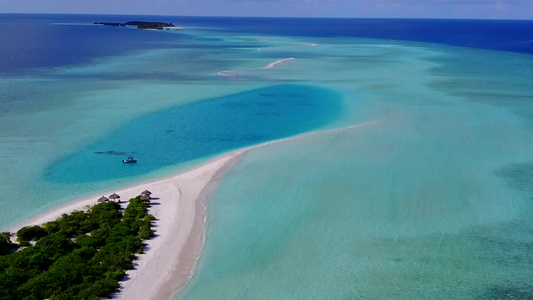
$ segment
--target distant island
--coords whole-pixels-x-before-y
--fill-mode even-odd
[[[111,22],[95,22],[93,23],[97,25],[114,26],[124,27],[127,26],[136,26],[138,30],[139,29],[144,29],[161,30],[170,28],[174,28],[181,29],[180,27],[176,27],[173,23],[158,22],[136,21],[130,21],[125,23]]]

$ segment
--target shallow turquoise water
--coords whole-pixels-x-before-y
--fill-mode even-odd
[[[5,199],[17,199],[15,205],[12,200],[0,201],[0,228],[6,230],[31,216],[89,194],[105,192],[122,187],[172,174],[206,160],[209,156],[171,165],[159,164],[160,168],[148,168],[144,172],[130,173],[128,178],[117,178],[108,174],[94,177],[76,180],[77,171],[63,164],[63,175],[71,176],[70,180],[45,176],[52,165],[101,141],[127,124],[133,124],[145,115],[156,114],[170,108],[210,99],[221,99],[226,96],[279,84],[269,81],[237,82],[215,75],[222,70],[240,67],[242,60],[236,60],[235,50],[224,46],[227,41],[203,41],[201,34],[196,34],[184,42],[180,35],[176,42],[181,48],[139,51],[119,56],[102,58],[80,65],[74,65],[41,71],[32,75],[0,78],[1,101],[0,116],[0,171],[3,175],[0,186],[0,192]],[[246,62],[256,68],[264,66],[264,60],[247,59]]]
[[[249,152],[239,165],[221,180],[208,207],[208,228],[204,252],[195,275],[178,299],[529,299],[533,293],[533,262],[529,254],[533,248],[533,224],[530,217],[533,207],[533,134],[531,125],[533,92],[528,83],[533,77],[529,56],[424,45],[385,45],[381,43],[346,40],[343,45],[332,45],[312,67],[332,70],[325,85],[333,86],[344,93],[348,107],[338,128],[375,119],[380,122],[365,127],[320,133],[295,141],[274,144]],[[482,70],[488,65],[496,72],[488,74]],[[340,54],[352,54],[350,59],[339,59]]]
[[[299,38],[215,33],[192,29],[189,43],[182,48],[145,51],[52,70],[42,75],[0,79],[0,87],[9,105],[2,106],[0,122],[0,171],[3,175],[0,192],[7,201],[0,202],[0,227],[6,228],[34,214],[96,191],[106,191],[177,172],[230,149],[317,129],[336,129],[375,120],[366,127],[324,132],[289,142],[278,143],[250,151],[236,168],[223,178],[209,203],[207,241],[196,274],[179,299],[494,299],[531,297],[533,225],[531,221],[533,190],[533,92],[530,87],[533,69],[530,56],[423,44],[348,38]],[[141,160],[137,166],[123,166],[119,161],[131,153]],[[297,58],[270,69],[260,69],[273,61],[290,57]],[[238,80],[217,76],[218,72],[232,69]],[[238,135],[220,139],[227,130]],[[316,43],[317,47],[287,42]],[[204,117],[190,122],[196,113]],[[302,96],[311,103],[300,102]]]

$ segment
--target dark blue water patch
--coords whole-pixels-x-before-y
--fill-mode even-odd
[[[45,178],[52,181],[73,183],[102,181],[112,179],[128,177],[152,172],[161,168],[225,152],[230,150],[291,136],[318,128],[327,124],[338,118],[342,109],[341,96],[333,90],[308,85],[284,84],[178,106],[140,117],[127,123],[119,129],[81,150],[58,160],[45,170]],[[121,160],[131,155],[139,161],[135,164],[123,164]]]
[[[194,36],[183,33],[164,31],[153,31],[137,30],[130,28],[96,25],[92,22],[124,22],[135,19],[166,19],[162,17],[97,15],[60,15],[38,14],[0,14],[0,40],[10,42],[0,43],[0,75],[16,76],[46,72],[51,68],[90,63],[96,59],[104,57],[115,56],[151,49],[211,49],[222,48],[222,46],[202,41]]]
[[[504,167],[496,171],[495,174],[500,176],[504,179],[508,186],[517,190],[525,192],[533,199],[533,162],[523,163],[512,164]]]
[[[164,44],[164,42],[179,42],[186,37],[180,35],[166,34],[162,32],[137,30],[97,25],[89,25],[96,21],[106,21],[110,18],[106,16],[46,15],[36,15],[0,14],[0,40],[5,41],[0,44],[0,75],[17,75],[33,73],[39,70],[75,64],[87,63],[97,58],[122,54],[145,49],[151,49],[179,47],[179,45]]]
[[[199,17],[143,16],[158,21],[170,21],[185,26],[200,27],[222,35],[226,32],[309,37],[354,37],[436,43],[464,47],[524,53],[533,54],[533,20],[472,20],[450,19],[372,19],[368,18],[350,19],[322,18],[268,18],[246,17]],[[121,18],[134,18],[139,16],[121,16]]]
[[[245,32],[257,34],[315,37],[353,37],[424,42],[434,43],[473,48],[515,52],[533,54],[533,20],[471,20],[437,19],[343,19],[321,18],[240,18],[218,17],[184,17],[180,19],[181,24],[189,24],[193,26],[206,26],[215,31]]]
[[[505,286],[499,285],[492,287],[488,288],[487,291],[478,297],[479,300],[533,300],[533,286],[531,285],[517,286],[513,286],[512,283],[506,283],[510,286]]]
[[[154,16],[96,15],[4,14],[0,14],[0,40],[10,42],[0,43],[0,75],[14,76],[46,71],[47,69],[69,65],[89,63],[98,58],[125,54],[146,49],[188,48],[209,49],[233,47],[243,47],[239,45],[224,45],[216,35],[225,36],[226,32],[309,37],[353,37],[437,43],[456,46],[533,54],[533,21],[474,20],[374,19],[251,18]],[[199,27],[213,32],[213,37],[208,38],[185,34],[176,33],[170,34],[166,31],[146,31],[96,25],[86,26],[96,22],[125,22],[131,20],[147,20],[169,22],[187,27]],[[257,47],[251,45],[245,47]]]

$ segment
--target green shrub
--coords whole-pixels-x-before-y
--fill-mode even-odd
[[[152,229],[151,228],[151,223],[147,222],[140,228],[138,237],[141,239],[148,239],[154,236],[154,233]]]
[[[26,245],[31,241],[35,241],[46,236],[47,236],[47,232],[43,227],[35,225],[36,226],[27,226],[20,229],[17,233],[17,241],[22,244]]]
[[[126,270],[133,268],[134,253],[143,253],[143,239],[153,236],[151,225],[155,218],[147,214],[148,205],[138,198],[131,200],[123,215],[118,204],[110,202],[96,205],[86,212],[79,211],[63,215],[58,219],[40,226],[23,227],[16,235],[21,244],[36,240],[35,245],[12,253],[4,251],[5,255],[0,255],[0,299],[48,299],[52,300],[75,299],[99,299],[117,291],[119,286],[118,282],[124,278]],[[0,235],[0,250],[17,246],[9,241],[10,233]]]
[[[11,233],[7,232],[4,232],[0,233],[0,255],[3,255],[8,254],[12,251],[17,248],[17,244],[12,243],[11,238]]]
[[[96,248],[100,245],[98,241],[95,237],[86,235],[80,235],[75,238],[75,242],[82,247],[89,247]]]

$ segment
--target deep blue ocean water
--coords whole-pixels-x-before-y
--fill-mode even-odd
[[[176,36],[166,34],[162,32],[155,32],[128,30],[122,28],[103,26],[78,26],[74,24],[92,25],[93,22],[118,21],[126,21],[131,19],[123,16],[91,16],[69,15],[36,15],[14,14],[0,14],[0,41],[0,51],[2,55],[0,59],[0,75],[18,75],[41,71],[47,71],[52,68],[75,64],[81,64],[102,57],[140,51],[145,49],[166,48],[172,47],[172,44],[163,44],[163,42],[176,41]]]
[[[314,37],[353,37],[438,43],[455,46],[525,53],[533,53],[533,20],[464,20],[442,19],[363,19],[291,18],[188,18],[182,18],[182,23],[205,27],[208,24],[214,27],[219,27],[221,31],[231,30],[237,32],[246,32],[262,34],[269,34]]]
[[[98,26],[70,26],[57,24],[91,24],[96,21],[101,22],[124,22],[130,20],[148,20],[172,22],[177,25],[202,27],[215,32],[245,32],[257,34],[316,37],[354,37],[439,43],[448,45],[533,54],[533,21],[477,20],[390,19],[349,19],[245,18],[209,17],[139,16],[113,15],[50,15],[28,14],[0,14],[0,40],[5,42],[0,43],[0,75],[17,75],[30,73],[42,68],[50,68],[73,64],[85,63],[100,57],[117,55],[146,49],[184,47],[186,43],[176,43],[176,35],[150,32],[139,32],[122,28]],[[180,35],[179,39],[187,39],[186,35]]]

